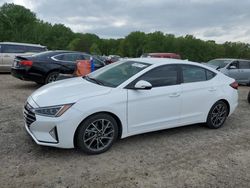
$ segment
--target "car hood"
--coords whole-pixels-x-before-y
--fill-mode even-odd
[[[31,97],[36,104],[40,107],[50,106],[57,105],[72,103],[76,102],[81,99],[86,98],[93,97],[106,94],[110,92],[111,88],[103,86],[98,85],[94,83],[87,81],[81,77],[76,77],[78,78],[73,78],[59,81],[49,84],[46,85],[40,88],[33,93],[32,93]]]

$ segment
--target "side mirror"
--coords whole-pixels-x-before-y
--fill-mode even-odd
[[[229,66],[229,69],[237,69],[237,67],[233,65]]]
[[[150,90],[152,88],[152,84],[146,81],[142,80],[141,80],[137,82],[134,87],[136,89],[146,90]]]

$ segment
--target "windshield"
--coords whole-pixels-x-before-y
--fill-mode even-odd
[[[98,84],[104,85],[110,87],[116,87],[120,85],[122,83],[149,66],[151,65],[147,63],[146,63],[131,61],[121,61],[107,66],[92,73],[85,77],[85,79],[91,81],[91,80]]]
[[[211,65],[215,66],[219,68],[224,68],[227,64],[231,62],[233,60],[228,60],[218,59],[214,59],[216,60],[211,60],[207,62],[210,66]]]

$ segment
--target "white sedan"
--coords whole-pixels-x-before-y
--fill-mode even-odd
[[[34,92],[28,99],[24,107],[25,128],[37,144],[41,145],[65,148],[70,148],[77,147],[89,154],[97,154],[107,151],[112,145],[117,138],[124,138],[133,135],[192,124],[199,123],[204,123],[210,128],[218,128],[222,126],[228,116],[232,114],[238,104],[238,94],[237,90],[238,86],[234,79],[230,78],[215,70],[197,63],[180,60],[159,58],[137,58],[125,60],[109,65],[86,76],[55,82],[42,87]]]

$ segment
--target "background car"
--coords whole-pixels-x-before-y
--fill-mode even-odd
[[[107,63],[105,64],[110,64],[118,61],[122,58],[118,55],[110,55],[108,57],[107,55],[105,62]]]
[[[110,148],[117,138],[123,138],[138,134],[197,123],[205,123],[210,128],[217,129],[223,125],[227,117],[233,113],[238,104],[238,85],[234,80],[215,70],[206,66],[196,63],[180,60],[157,58],[135,58],[121,61],[111,64],[84,77],[79,77],[60,81],[50,84],[44,86],[35,91],[28,99],[24,109],[25,126],[27,131],[35,141],[39,145],[51,146],[63,148],[69,148],[78,147],[88,154],[98,154],[106,151]]]
[[[46,84],[57,80],[59,73],[66,74],[73,74],[76,64],[76,60],[90,60],[91,55],[85,53],[72,51],[49,51],[41,53],[30,56],[17,56],[14,61],[13,65],[11,69],[11,73],[13,76],[22,80],[34,81],[40,84]],[[95,69],[98,69],[106,65],[100,60],[93,57],[93,60]]]
[[[148,57],[163,58],[170,58],[177,59],[181,59],[181,56],[179,54],[173,53],[145,53],[140,57]]]
[[[230,59],[226,58],[224,59],[215,59],[207,62],[206,65],[207,65],[218,70],[228,76],[234,78],[237,82],[241,84],[245,84],[250,85],[250,60],[238,59]]]
[[[46,46],[42,46],[38,44],[19,43],[7,42],[0,42],[0,72],[10,72],[15,56],[20,55],[30,55],[41,52],[46,51],[48,51],[47,50]]]

